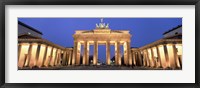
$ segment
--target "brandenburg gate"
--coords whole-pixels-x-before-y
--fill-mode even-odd
[[[123,45],[124,51],[124,61],[125,65],[132,65],[131,51],[130,46],[131,39],[130,39],[132,35],[131,34],[130,35],[128,30],[113,30],[109,29],[109,24],[107,24],[103,23],[103,19],[100,20],[102,21],[98,24],[96,24],[96,28],[92,30],[77,30],[73,36],[74,40],[73,56],[72,61],[72,65],[81,65],[80,59],[81,55],[81,45],[83,45],[83,56],[82,65],[89,65],[89,55],[90,45],[94,45],[93,63],[93,65],[97,65],[98,61],[98,45],[106,45],[106,65],[110,65],[110,46],[113,45],[115,46],[115,65],[121,65],[122,63],[121,57],[122,57],[121,53],[120,52],[120,45]]]

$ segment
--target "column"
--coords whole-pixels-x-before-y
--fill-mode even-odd
[[[97,65],[98,59],[98,45],[97,41],[94,41],[94,52],[93,61],[93,65]]]
[[[56,60],[57,64],[57,65],[61,65],[61,51],[60,48],[57,54],[57,62]]]
[[[54,47],[48,46],[47,48],[47,52],[44,63],[44,66],[48,67],[51,56],[51,52],[53,48]]]
[[[115,45],[115,64],[117,65],[121,65],[121,61],[120,48],[120,42],[118,40]]]
[[[133,54],[133,63],[135,67],[136,65],[136,57],[135,52],[131,53]]]
[[[65,59],[64,57],[62,58],[66,61],[64,61],[64,66],[68,65],[69,57],[69,50],[65,51],[66,53]]]
[[[178,58],[176,45],[174,44],[172,45],[173,49],[174,59],[174,64],[175,64],[174,68],[177,68],[178,67],[177,62]]]
[[[67,61],[67,50],[63,51],[63,56],[62,61],[62,65],[65,66]]]
[[[124,64],[127,65],[128,65],[127,61],[128,63],[128,51],[127,42],[125,42],[123,46],[124,50]]]
[[[161,60],[160,53],[158,46],[156,46],[157,55],[158,63],[158,67],[161,66],[162,66]]]
[[[43,44],[40,44],[40,49],[37,62],[37,65],[39,68],[43,66],[44,64],[45,59],[47,52],[48,46]]]
[[[58,49],[57,48],[53,48],[52,56],[50,64],[52,66],[54,66],[56,61],[57,61],[57,51]]]
[[[76,65],[80,65],[80,61],[81,51],[81,43],[79,41],[77,47],[77,52]]]
[[[55,57],[53,65],[55,66],[60,65],[59,63],[61,59],[60,55],[61,51],[62,50],[58,49],[55,51],[55,56],[53,57]]]
[[[18,45],[18,60],[19,62],[19,58],[21,51],[22,47],[21,46],[23,45],[19,44]]]
[[[150,48],[152,57],[152,63],[153,65],[151,66],[156,67],[155,57],[154,56],[153,47]]]
[[[132,58],[130,46],[130,41],[129,43],[128,46],[129,44],[128,49],[129,60],[129,64],[131,67],[132,63]]]
[[[121,65],[121,53],[120,46],[120,42],[118,40],[117,45],[117,51],[118,57],[117,55],[118,59],[117,58],[118,65]]]
[[[164,50],[166,62],[166,66],[169,67],[170,67],[169,62],[169,58],[168,54],[167,45],[166,44],[162,47],[164,47]]]
[[[87,44],[87,53],[86,64],[89,65],[90,64],[89,59],[89,50],[90,46],[88,41]]]
[[[86,40],[84,43],[84,50],[83,61],[83,65],[89,65],[89,44]]]
[[[109,65],[110,65],[110,41],[107,41],[106,44],[106,64]]]
[[[27,53],[28,55],[29,43],[21,43],[21,51],[19,55],[18,67],[23,67],[25,63],[25,60]]]
[[[177,66],[181,68],[182,68],[182,44],[177,44],[175,45],[177,49],[177,52],[178,58],[176,62],[177,62]]]
[[[68,65],[71,65],[72,54],[73,50],[70,50],[69,54]]]
[[[142,64],[142,62],[141,51],[138,51],[138,56],[139,60],[138,58],[139,64],[140,67]]]
[[[30,65],[30,61],[31,55],[33,45],[30,43],[30,45],[28,49],[28,53],[25,55],[25,59],[24,66],[27,67],[29,66],[30,67],[29,63]]]
[[[38,48],[39,50],[38,45],[37,43],[32,43],[31,46],[33,47],[31,47],[29,55],[30,55],[30,59],[28,60],[31,60],[27,62],[29,62],[29,66],[32,67],[36,65],[36,60],[37,62],[36,56],[37,50]]]
[[[75,61],[77,57],[77,46],[78,44],[75,40],[74,42],[73,55],[72,61],[72,65],[75,65]]]
[[[150,66],[150,62],[148,50],[147,49],[145,50],[147,54],[147,66],[149,67]]]
[[[143,53],[143,66],[146,66],[146,54],[144,50],[142,51]]]
[[[118,52],[117,46],[117,42],[115,42],[115,65],[118,65],[118,59],[117,61],[118,57],[117,51]]]

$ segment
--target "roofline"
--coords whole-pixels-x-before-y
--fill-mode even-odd
[[[42,35],[43,35],[43,33],[32,27],[20,21],[18,21],[18,25],[19,24],[32,30],[33,31],[34,31]]]
[[[179,25],[175,27],[170,30],[167,31],[162,34],[164,35],[172,31],[181,27],[183,26],[181,25]]]

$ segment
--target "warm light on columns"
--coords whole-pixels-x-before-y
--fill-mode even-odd
[[[128,56],[127,53],[128,49],[127,48],[127,42],[124,42],[123,46],[124,50],[124,63],[127,65],[128,64],[127,61],[128,58],[126,57]]]
[[[52,47],[50,46],[48,46],[47,51],[46,58],[45,56],[45,61],[44,65],[47,67],[49,64],[49,63],[51,56]]]
[[[75,65],[75,61],[77,57],[77,46],[78,44],[75,40],[74,42],[73,54],[72,61],[72,65]]]
[[[165,68],[167,67],[166,59],[165,56],[164,49],[163,45],[159,45],[158,47],[160,55],[162,67]]]
[[[89,65],[89,54],[90,44],[91,43],[87,42],[87,53],[86,64]]]
[[[57,48],[53,48],[53,52],[50,64],[52,66],[54,66],[54,62],[56,57],[56,52]]]
[[[36,60],[37,62],[36,57],[37,50],[38,44],[36,43],[32,43],[31,46],[32,44],[32,48],[30,52],[31,52],[30,55],[31,53],[30,58],[29,66],[32,67],[36,65]]]
[[[80,65],[80,61],[81,51],[81,44],[82,43],[78,42],[77,47],[77,52],[76,65]]]
[[[70,49],[68,61],[68,65],[71,65],[71,58],[72,60],[71,56],[73,55],[71,55],[73,51],[71,50]]]
[[[115,65],[119,64],[118,63],[118,61],[117,58],[118,60],[117,53],[117,42],[115,42]]]
[[[172,44],[167,44],[168,55],[169,59],[169,67],[171,67],[175,68],[176,64],[175,63],[174,53]]]
[[[42,66],[44,58],[45,58],[45,55],[44,54],[47,46],[43,44],[41,44],[40,47],[39,55],[37,63],[37,66],[40,67]]]
[[[57,49],[55,53],[53,64],[53,66],[58,64],[59,60],[60,49]]]
[[[155,63],[154,63],[157,68],[159,64],[158,61],[158,57],[156,47],[153,47],[152,50],[153,50],[153,54],[154,56],[152,57],[157,57],[155,58],[157,59],[153,58]]]
[[[19,55],[19,59],[18,64],[19,67],[23,67],[25,62],[25,58],[27,57],[25,57],[27,53],[28,54],[29,45],[31,44],[28,43],[21,43],[21,51]]]
[[[61,65],[61,50],[59,49],[58,48],[57,52],[56,56],[57,54],[56,58],[55,65]]]
[[[179,59],[177,59],[176,63],[177,61],[177,66],[180,67],[181,67],[182,61],[182,44],[176,44],[177,52],[178,50],[177,55],[179,56],[180,60],[179,62]]]
[[[106,64],[109,65],[110,65],[110,41],[107,41],[106,44]]]
[[[148,55],[149,59],[151,68],[152,67],[154,66],[153,63],[153,62],[152,58],[153,60],[152,56],[151,49],[147,49],[149,57]]]
[[[144,50],[143,49],[144,54],[143,52],[144,56],[143,54],[144,58],[143,56],[144,60],[144,66],[148,66],[147,61],[147,52]]]
[[[146,56],[147,66],[150,66],[149,59],[149,55],[147,49],[145,49]]]
[[[93,65],[97,65],[98,57],[98,45],[97,41],[94,41],[94,50],[93,61]]]

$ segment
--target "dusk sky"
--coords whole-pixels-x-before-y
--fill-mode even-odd
[[[110,29],[113,30],[129,30],[131,35],[132,35],[131,42],[131,47],[140,47],[153,42],[162,38],[163,38],[163,33],[179,25],[182,25],[182,18],[104,18],[104,22],[109,24]],[[42,32],[43,34],[43,38],[48,40],[54,43],[64,47],[73,47],[73,39],[72,35],[74,34],[76,30],[91,30],[95,29],[96,23],[100,23],[100,18],[19,18],[18,20]],[[104,45],[99,45],[98,49],[99,53],[98,52],[98,57],[100,60],[105,62],[106,54],[106,46]],[[114,46],[111,46],[111,59],[114,55]],[[90,55],[94,54],[93,53],[93,46],[90,46]],[[121,45],[121,53],[123,53],[123,49]],[[81,53],[83,53],[83,47],[81,47],[82,51]]]

